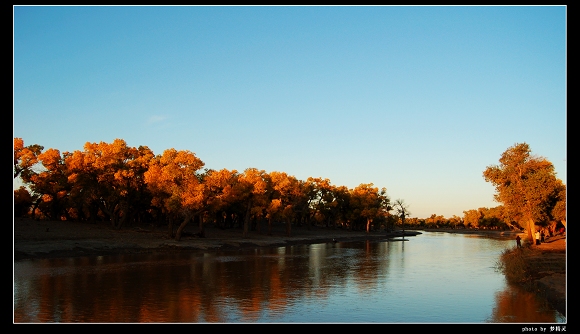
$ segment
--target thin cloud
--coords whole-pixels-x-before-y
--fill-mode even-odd
[[[149,125],[157,123],[164,121],[167,117],[165,116],[154,115],[154,116],[149,117],[148,121],[147,119],[147,124]]]

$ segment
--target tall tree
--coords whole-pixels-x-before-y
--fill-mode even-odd
[[[449,219],[449,223],[454,229],[457,228],[458,225],[462,224],[462,220],[461,217],[457,216],[458,215],[454,215],[450,218]]]
[[[305,188],[302,182],[295,177],[283,172],[278,172],[274,171],[269,174],[273,193],[273,198],[280,200],[279,208],[281,215],[286,221],[286,235],[291,237],[291,228],[293,220],[298,223],[305,215],[308,208],[308,195],[304,192]]]
[[[249,228],[252,211],[256,212],[256,211],[261,209],[261,205],[265,196],[267,188],[267,184],[264,178],[266,172],[263,170],[259,170],[255,168],[247,168],[239,177],[236,185],[237,191],[240,195],[240,197],[246,205],[243,223],[243,238],[247,237]],[[257,208],[253,207],[258,204]]]
[[[500,164],[488,166],[483,173],[485,180],[493,184],[496,190],[494,198],[497,202],[502,203],[510,218],[520,223],[521,226],[526,226],[528,239],[533,241],[536,224],[546,223],[549,219],[553,208],[557,201],[561,183],[557,178],[552,163],[543,157],[532,155],[530,147],[527,143],[517,143],[505,151],[499,160]]]
[[[86,143],[83,151],[76,151],[71,154],[66,154],[66,161],[70,181],[73,182],[72,196],[80,207],[79,202],[85,202],[90,211],[95,214],[94,209],[98,208],[108,216],[113,227],[118,229],[125,223],[144,210],[144,202],[150,202],[149,198],[144,197],[145,191],[144,174],[148,167],[148,161],[153,158],[153,153],[146,147],[135,148],[127,146],[126,142],[121,139],[116,139],[111,143]]]
[[[14,138],[13,146],[14,160],[14,168],[13,166],[14,178],[22,175],[24,177],[31,172],[31,168],[38,162],[38,157],[43,151],[44,147],[36,144],[30,145],[25,147],[24,142],[22,138]]]
[[[404,237],[405,218],[409,216],[411,213],[408,208],[408,205],[402,199],[398,199],[394,201],[393,207],[397,214],[401,219],[402,224],[403,236]]]
[[[178,151],[174,149],[166,149],[162,156],[157,156],[149,163],[149,168],[145,174],[145,180],[149,188],[154,195],[153,203],[162,207],[170,216],[169,232],[172,237],[173,233],[173,217],[182,219],[175,235],[175,240],[180,240],[181,234],[188,223],[192,220],[194,216],[200,214],[204,207],[204,184],[200,182],[200,176],[198,172],[204,165],[203,161],[197,157],[193,152],[187,151]]]
[[[218,171],[212,170],[208,170],[203,174],[202,181],[205,185],[205,193],[208,216],[212,217],[216,220],[218,227],[224,227],[221,225],[225,225],[225,219],[232,214],[232,204],[238,200],[238,195],[235,190],[235,185],[237,181],[238,173],[236,170],[231,171],[226,169],[223,169]],[[199,221],[200,225],[199,237],[205,237],[204,220],[200,219]]]
[[[18,190],[14,190],[14,217],[23,217],[28,214],[33,202],[33,199],[28,190],[24,186],[20,186]]]
[[[463,211],[464,215],[463,220],[466,227],[470,227],[475,228],[479,227],[479,223],[481,218],[482,218],[481,213],[479,210],[475,209],[470,209],[472,210]]]
[[[351,208],[352,208],[351,201],[351,193],[349,189],[345,186],[337,186],[332,189],[335,204],[333,207],[333,211],[338,221],[338,225],[344,227],[348,227]]]
[[[310,207],[312,207],[311,214],[315,221],[319,221],[327,227],[328,227],[335,213],[333,210],[337,205],[334,197],[333,190],[334,186],[331,184],[329,179],[309,177],[305,183],[306,194],[308,195]]]
[[[37,200],[33,207],[33,215],[36,207],[48,217],[53,220],[60,220],[66,213],[66,203],[70,189],[64,159],[59,150],[51,148],[38,155],[38,160],[42,166],[42,170],[38,172],[30,170],[26,173],[21,174],[23,181],[30,186],[33,195]]]
[[[389,199],[386,194],[386,187],[380,190],[371,183],[369,184],[361,184],[351,191],[351,219],[353,223],[353,227],[358,224],[363,225],[368,234],[370,231],[371,225],[374,220],[384,215],[385,211],[384,210],[389,204]]]
[[[566,186],[562,183],[559,188],[558,194],[557,201],[553,209],[552,210],[552,216],[555,220],[561,222],[565,227],[566,225]]]

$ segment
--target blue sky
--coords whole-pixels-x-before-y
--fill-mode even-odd
[[[385,6],[227,7],[183,6],[14,6],[13,133],[26,143],[67,151],[82,150],[86,142],[111,142],[116,138],[124,139],[130,146],[147,146],[159,155],[167,148],[193,151],[210,168],[242,171],[248,167],[287,173],[305,181],[309,176],[328,178],[332,184],[353,188],[364,182],[387,188],[389,197],[406,201],[413,217],[425,218],[431,215],[462,216],[464,210],[498,206],[493,200],[494,188],[481,176],[487,165],[497,164],[502,153],[515,143],[528,142],[534,154],[544,156],[554,164],[558,177],[566,183],[566,6]]]

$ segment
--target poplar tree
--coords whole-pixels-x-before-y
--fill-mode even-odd
[[[529,145],[525,143],[518,143],[504,151],[499,160],[499,165],[489,165],[483,173],[484,179],[494,185],[496,190],[494,197],[496,201],[503,204],[509,216],[526,228],[529,240],[533,240],[537,222],[539,224],[545,223],[551,219],[552,209],[558,201],[560,190],[564,187],[561,180],[557,179],[553,164],[543,157],[532,155]]]

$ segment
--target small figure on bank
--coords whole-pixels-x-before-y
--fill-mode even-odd
[[[517,248],[521,248],[521,237],[518,235],[517,234],[516,239]]]
[[[543,231],[542,230],[540,234],[541,238],[541,243],[544,243],[545,239],[545,235]]]
[[[538,231],[536,231],[535,236],[536,241],[536,245],[540,245],[540,232]]]

